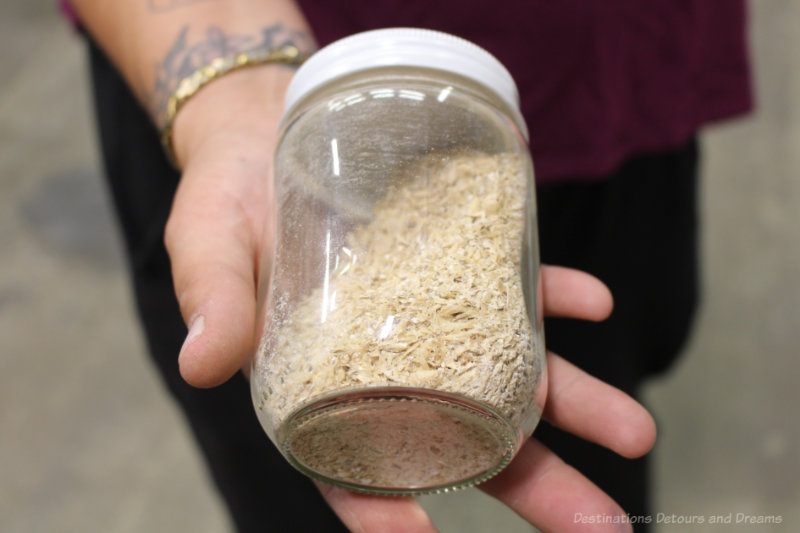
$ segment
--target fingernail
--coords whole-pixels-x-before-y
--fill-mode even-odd
[[[191,320],[189,330],[186,338],[182,346],[181,351],[181,355],[189,345],[198,337],[203,333],[205,320],[204,315],[198,314]]]

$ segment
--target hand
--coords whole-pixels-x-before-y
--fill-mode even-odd
[[[179,357],[180,372],[187,382],[200,388],[221,384],[246,365],[253,348],[256,307],[256,276],[264,247],[271,247],[271,232],[266,226],[266,206],[270,206],[272,155],[280,106],[263,97],[271,88],[258,85],[264,78],[256,71],[233,74],[215,82],[189,102],[176,123],[175,137],[178,156],[185,169],[174,203],[165,238],[173,266],[176,294],[190,330]],[[542,530],[564,533],[586,529],[573,521],[574,514],[623,515],[623,510],[601,490],[534,439],[529,439],[509,466],[503,472],[480,487]],[[632,398],[590,376],[554,354],[548,353],[549,384],[544,418],[560,428],[607,447],[626,457],[639,457],[653,446],[656,426],[647,411]],[[413,498],[391,498],[361,495],[319,484],[321,493],[345,524],[354,532],[436,531],[423,510]],[[600,321],[610,313],[613,301],[607,287],[586,273],[547,265],[542,270],[544,314]],[[253,98],[225,98],[224,91],[255,90]],[[213,104],[221,101],[230,104],[224,110]],[[610,531],[619,531],[616,525],[607,525]],[[593,532],[604,526],[594,525]]]
[[[516,458],[497,476],[478,487],[501,501],[543,532],[571,533],[587,530],[587,526],[574,521],[574,514],[612,516],[624,515],[624,511],[608,496],[580,473],[562,461],[533,437],[525,443]],[[654,420],[643,407],[625,393],[592,377],[553,353],[548,353],[548,393],[543,418],[552,424],[583,438],[607,447],[623,456],[631,458],[640,456],[651,450],[656,434]],[[412,498],[390,498],[361,495],[318,483],[322,494],[346,525],[355,533],[378,532],[431,532],[436,530],[419,504]],[[612,300],[609,291],[601,282],[586,273],[561,267],[542,266],[544,310],[546,316],[565,316],[590,320],[602,320],[611,312]],[[632,531],[630,525],[608,524],[593,524],[591,531]]]

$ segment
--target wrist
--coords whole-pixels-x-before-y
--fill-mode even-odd
[[[226,147],[244,154],[248,146],[257,143],[262,151],[274,146],[279,122],[282,114],[285,93],[294,71],[285,65],[275,64],[263,64],[225,74],[204,87],[190,98],[175,117],[172,126],[172,147],[178,167],[183,169],[202,152]]]

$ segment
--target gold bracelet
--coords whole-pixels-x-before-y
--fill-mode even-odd
[[[166,155],[170,162],[175,168],[179,169],[173,146],[173,127],[176,116],[185,103],[210,82],[226,74],[243,68],[272,63],[280,63],[299,66],[307,59],[307,55],[301,53],[295,46],[288,45],[283,47],[266,51],[245,52],[215,59],[205,66],[200,68],[180,81],[176,89],[168,101],[164,114],[163,127],[161,131],[161,142]]]

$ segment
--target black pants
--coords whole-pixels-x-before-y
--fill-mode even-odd
[[[692,141],[680,149],[633,159],[605,181],[589,184],[573,183],[542,187],[538,190],[542,261],[581,268],[602,278],[615,293],[616,307],[613,317],[601,325],[563,319],[546,321],[547,346],[592,373],[634,395],[645,376],[665,370],[687,336],[696,298],[695,208],[696,148]],[[293,470],[267,439],[256,419],[246,381],[239,375],[214,390],[194,389],[183,382],[178,373],[177,355],[186,333],[173,292],[169,261],[161,238],[179,177],[163,157],[155,130],[114,68],[97,48],[90,44],[91,65],[99,134],[106,174],[124,236],[138,309],[151,356],[170,393],[182,409],[239,532],[337,531],[345,530],[309,480]],[[647,514],[647,460],[629,461],[542,424],[535,435],[605,489],[632,515]]]
[[[601,323],[555,318],[545,319],[546,347],[575,363],[586,371],[638,398],[640,387],[646,378],[666,371],[680,352],[689,334],[698,300],[697,202],[697,144],[693,140],[676,150],[632,158],[608,179],[598,183],[572,183],[539,187],[538,197],[542,262],[574,267],[594,274],[610,287],[615,301],[614,311],[609,319]],[[614,497],[631,516],[650,515],[648,457],[635,460],[624,459],[603,448],[583,441],[543,423],[534,435]],[[648,531],[647,524],[636,524],[635,531]]]

